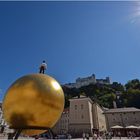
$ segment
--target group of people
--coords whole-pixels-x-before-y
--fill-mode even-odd
[[[89,133],[84,133],[82,134],[83,140],[89,140],[89,139],[97,140],[101,140],[105,139],[110,140],[112,138],[111,133],[109,133],[103,132],[105,133],[101,132],[103,133],[98,132],[94,132],[91,137],[91,139],[90,137]]]
[[[132,131],[128,131],[127,134],[127,138],[130,139],[128,138],[132,139],[136,137],[136,133]]]
[[[83,139],[84,140],[89,140],[89,133],[83,133],[83,137],[82,135]]]

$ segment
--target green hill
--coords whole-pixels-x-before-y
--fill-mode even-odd
[[[78,89],[76,88],[69,88],[65,86],[62,87],[64,91],[65,95],[65,107],[68,107],[69,105],[69,99],[76,96],[84,95],[91,98],[93,100],[98,103],[102,106],[109,108],[113,108],[113,101],[115,101],[117,105],[117,107],[135,107],[140,108],[140,80],[136,79],[129,81],[124,85],[121,85],[123,84],[116,82],[111,83],[113,84],[93,84],[86,86],[84,86]]]

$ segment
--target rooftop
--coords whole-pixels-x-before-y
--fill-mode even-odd
[[[69,101],[80,100],[84,100],[82,99],[86,100],[85,99],[90,101],[92,104],[93,102],[90,98],[83,95],[80,95],[80,97],[77,96],[70,99],[69,100]]]
[[[126,107],[128,108],[124,107],[126,108],[118,108],[106,110],[104,113],[115,113],[128,112],[140,112],[140,109],[133,107]]]

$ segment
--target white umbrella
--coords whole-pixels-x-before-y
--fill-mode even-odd
[[[131,129],[137,129],[139,127],[131,125],[124,128],[131,128],[129,129],[133,128]]]
[[[113,129],[122,128],[124,128],[122,126],[117,125],[115,126],[110,127]]]

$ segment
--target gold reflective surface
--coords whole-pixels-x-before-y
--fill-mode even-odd
[[[48,127],[51,128],[53,127],[60,117],[64,107],[64,95],[63,91],[61,87],[57,81],[51,77],[45,74],[34,74],[30,75],[27,75],[23,77],[20,78],[11,85],[6,94],[2,106],[4,114],[4,117],[7,123],[12,127],[20,128],[28,126]],[[35,130],[31,129],[33,130],[23,130],[22,133],[26,135],[34,135],[39,134],[44,132],[44,130]]]

